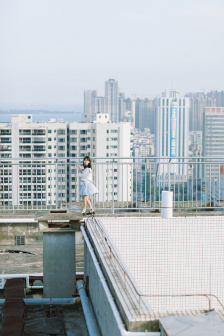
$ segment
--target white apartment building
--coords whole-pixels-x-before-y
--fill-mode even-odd
[[[121,122],[117,123],[111,122],[106,122],[110,115],[106,114],[97,114],[97,118],[93,128],[95,131],[95,157],[102,157],[113,158],[113,160],[101,160],[102,164],[97,167],[101,170],[95,171],[96,180],[95,178],[96,184],[99,190],[99,196],[101,201],[109,200],[110,202],[114,201],[123,202],[131,201],[132,195],[132,166],[127,163],[131,161],[128,159],[119,160],[118,157],[125,157],[127,158],[131,156],[131,134],[132,130],[130,122]]]
[[[80,182],[77,172],[78,157],[90,155],[93,160],[93,171],[94,181],[99,189],[99,194],[96,201],[103,202],[118,201],[122,200],[129,201],[131,197],[131,169],[124,170],[119,175],[120,169],[116,158],[124,156],[129,158],[131,143],[130,139],[131,127],[130,123],[109,123],[109,115],[97,113],[95,122],[91,123],[65,122],[61,120],[52,119],[46,122],[32,122],[32,114],[12,115],[10,123],[0,123],[0,155],[1,159],[0,178],[1,182],[0,193],[0,206],[40,206],[44,207],[63,204],[74,204],[80,201],[79,194]],[[109,159],[96,162],[93,157],[105,157]],[[112,165],[110,158],[115,157]],[[126,189],[121,193],[124,184]]]
[[[166,90],[161,97],[155,99],[155,156],[164,158],[164,160],[160,160],[160,163],[165,163],[169,162],[166,158],[172,157],[171,163],[177,162],[182,162],[182,160],[174,158],[181,157],[188,157],[189,145],[189,98],[181,97],[178,91],[174,90]],[[187,165],[178,166],[177,164],[171,164],[170,167],[171,168],[170,172],[181,177],[187,178]],[[158,169],[158,174],[161,175],[167,174],[168,165],[160,165]]]

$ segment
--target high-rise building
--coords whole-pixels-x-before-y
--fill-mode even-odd
[[[189,145],[189,98],[184,97],[180,97],[179,91],[174,90],[166,90],[161,97],[155,99],[155,157],[167,158],[171,157],[173,162],[180,162],[180,159],[174,159],[180,157],[188,157]],[[172,165],[173,173],[180,175],[187,175],[187,165],[182,165],[181,167],[177,165]],[[159,167],[160,174],[166,174],[167,172],[164,167]],[[167,162],[167,160],[159,161],[161,162]]]
[[[86,122],[92,122],[94,119],[94,112],[95,102],[94,100],[97,96],[97,90],[87,90],[85,91],[84,92],[84,112],[82,118],[83,121]]]
[[[96,119],[96,114],[99,113],[105,113],[105,97],[103,97],[97,96],[92,99],[92,103],[93,109],[92,107],[93,120],[91,121],[95,121]]]
[[[129,98],[125,98],[125,94],[121,93],[119,95],[119,120],[123,122],[131,122],[132,127],[134,128],[135,126],[135,99]]]
[[[204,109],[203,128],[203,154],[202,152],[203,157],[209,157],[224,158],[224,135],[223,137],[224,131],[224,107],[208,107]]]
[[[119,121],[123,121],[125,117],[126,113],[126,103],[125,94],[123,93],[119,93]]]
[[[136,103],[134,98],[126,98],[125,103],[125,110],[129,112],[130,110],[131,120],[131,122],[134,129],[135,127],[135,111]]]
[[[190,99],[189,114],[189,121],[190,119],[189,127],[190,131],[202,131],[203,129],[203,114],[204,108],[209,107],[220,107],[220,106],[224,107],[224,91],[211,91],[207,93],[202,92],[190,93],[184,95]]]
[[[114,79],[109,79],[109,80],[105,82],[105,113],[108,113],[112,122],[119,122],[119,92],[118,81],[117,81]]]
[[[93,122],[96,118],[96,113],[104,113],[105,111],[105,98],[103,97],[99,97],[97,91],[98,90],[86,90],[88,91],[84,91],[84,112],[82,117],[82,121],[85,122]]]
[[[109,115],[96,113],[96,121],[90,123],[68,122],[61,120],[51,119],[47,122],[33,122],[31,114],[12,115],[11,123],[0,123],[0,158],[4,159],[5,164],[1,164],[0,175],[1,186],[0,191],[0,205],[9,206],[43,206],[72,203],[79,202],[79,192],[80,182],[77,173],[76,162],[71,159],[88,155],[93,158],[94,172],[94,181],[99,189],[98,201],[129,201],[131,197],[131,169],[122,170],[115,160],[119,157],[129,157],[131,152],[131,123],[109,123]],[[108,162],[99,165],[94,162],[94,157],[103,157],[108,158]],[[112,165],[111,157],[115,158]]]
[[[203,151],[201,156],[209,158],[204,160],[208,162],[203,165],[203,189],[204,199],[207,200],[215,199],[222,200],[224,199],[224,162],[223,164],[224,156],[224,107],[208,107],[204,109],[203,120],[203,138],[202,145]]]
[[[137,98],[135,104],[135,128],[141,129],[145,128],[149,128],[151,133],[154,134],[154,99],[150,99],[146,98],[143,99]]]
[[[220,91],[214,90],[207,93],[207,95],[208,99],[210,99],[215,103],[211,106],[221,107],[219,106],[224,107],[224,91]]]

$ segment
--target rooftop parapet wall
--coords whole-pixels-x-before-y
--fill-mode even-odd
[[[101,220],[93,218],[85,221],[86,230],[93,248],[101,267],[114,300],[128,331],[142,331],[149,330],[154,331],[149,316],[151,309],[131,275],[124,263],[116,248],[104,229]],[[101,295],[98,286],[99,279],[93,277],[92,264],[91,259],[86,248],[85,253],[85,277],[89,276],[89,293],[101,330],[102,330],[105,322],[101,312],[108,308],[102,307]]]

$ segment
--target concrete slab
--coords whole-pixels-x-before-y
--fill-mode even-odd
[[[208,336],[217,336],[224,335],[224,324],[220,317],[218,313],[214,311],[194,316],[170,316],[159,320],[161,332],[161,336],[195,336],[199,335]]]

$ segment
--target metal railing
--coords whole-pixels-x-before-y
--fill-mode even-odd
[[[98,157],[92,159],[93,177],[93,182],[100,192],[91,197],[94,207],[101,209],[109,209],[114,212],[119,209],[137,211],[155,211],[161,209],[161,195],[164,190],[173,191],[173,209],[184,209],[184,211],[217,210],[223,211],[224,207],[224,159],[199,157],[189,158],[127,157]],[[81,209],[81,199],[79,195],[79,191],[82,183],[78,175],[77,164],[82,164],[83,157],[54,157],[42,158],[35,157],[31,158],[23,157],[19,158],[1,157],[0,162],[0,210],[57,209]]]

